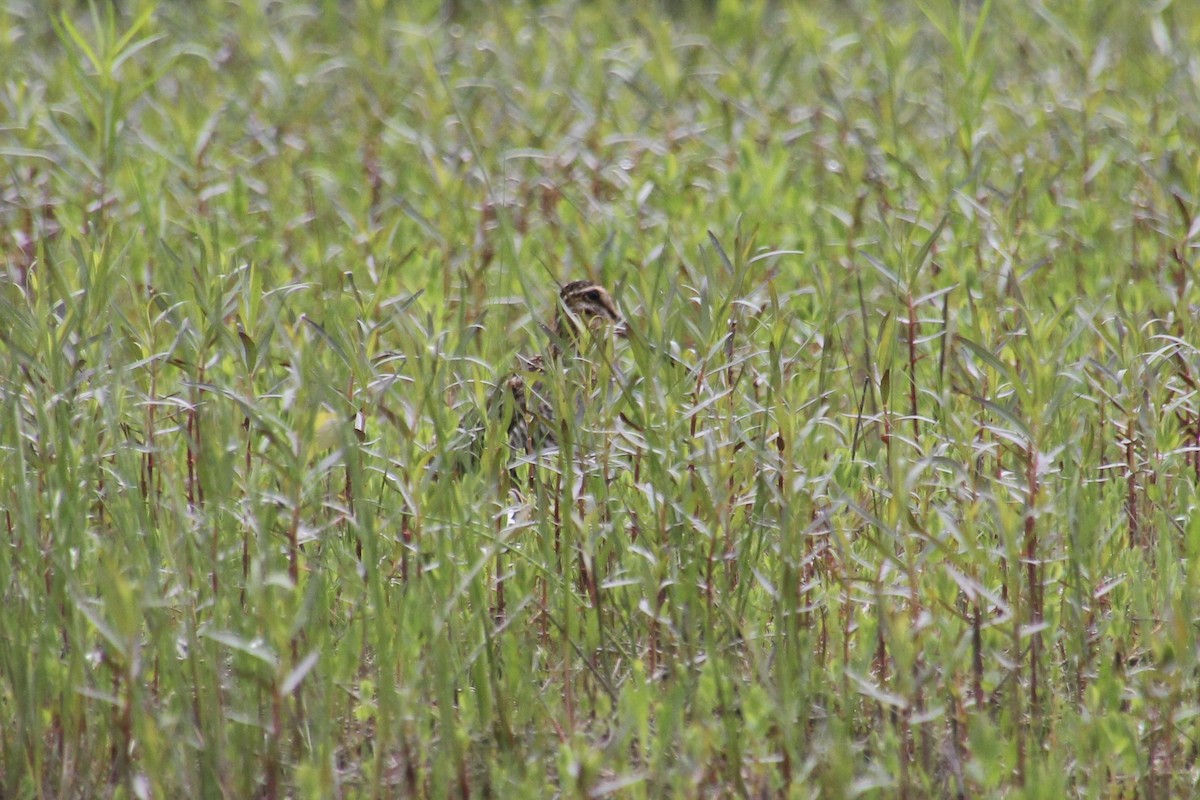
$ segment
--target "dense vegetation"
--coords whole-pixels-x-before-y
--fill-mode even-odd
[[[0,247],[0,592],[0,797],[1179,797],[1196,791],[1198,682],[1200,407],[1195,267],[1200,233],[1200,7],[1178,2],[677,3],[660,7],[602,2],[495,8],[359,0],[76,3],[10,0],[0,14]],[[486,403],[519,354],[543,351],[558,283],[587,276],[610,287],[633,335],[591,343],[570,370],[545,377],[561,426],[559,450],[520,459],[492,425],[475,469],[446,469],[461,418]]]

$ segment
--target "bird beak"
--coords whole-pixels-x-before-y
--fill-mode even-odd
[[[628,324],[624,319],[615,324],[614,331],[617,337],[629,339],[630,333]]]

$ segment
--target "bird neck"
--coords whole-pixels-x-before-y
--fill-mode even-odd
[[[551,331],[550,354],[556,359],[562,356],[566,350],[578,350],[580,332],[576,322],[567,315],[560,311],[556,316],[554,325]]]

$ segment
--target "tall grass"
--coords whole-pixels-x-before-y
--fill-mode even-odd
[[[0,14],[3,275],[0,279],[0,588],[0,797],[1179,797],[1196,791],[1196,634],[1200,413],[1196,314],[1200,109],[1194,77],[1200,18],[1185,4],[754,3],[645,8],[612,2],[481,9],[362,2],[11,3]],[[461,417],[486,403],[519,354],[544,351],[557,282],[587,276],[609,285],[634,331],[629,340],[595,342],[544,382],[561,424],[558,450],[535,458],[511,455],[502,430],[489,431],[477,470],[446,469]]]

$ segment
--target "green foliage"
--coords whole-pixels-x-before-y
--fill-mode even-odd
[[[1200,445],[1195,255],[1200,235],[1200,108],[1193,79],[1200,18],[1188,3],[750,3],[484,5],[380,2],[12,2],[0,14],[3,273],[0,277],[0,588],[0,797],[1038,797],[1189,796],[1196,790],[1197,641]],[[557,283],[587,276],[609,285],[632,330],[628,339],[594,342],[543,381],[560,426],[557,452],[513,455],[495,422],[472,469],[451,470],[460,420],[485,405],[520,353],[544,352]]]

